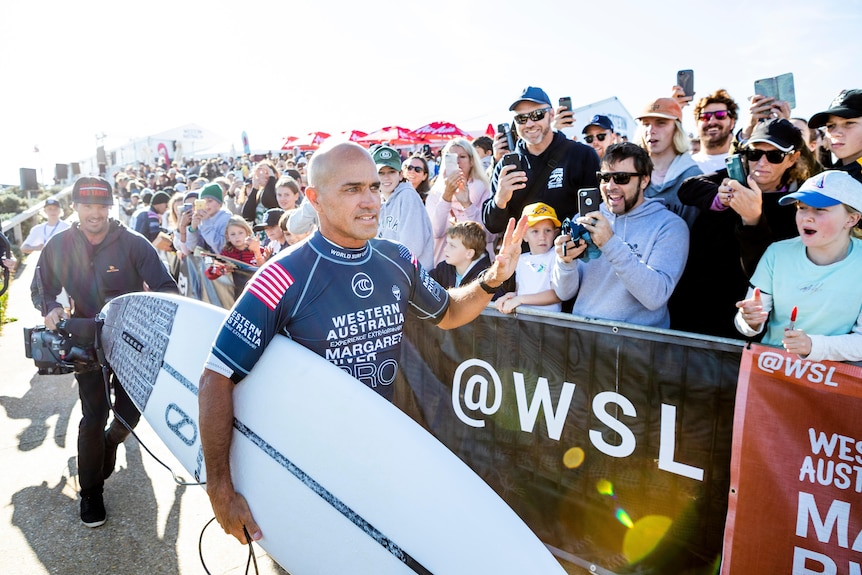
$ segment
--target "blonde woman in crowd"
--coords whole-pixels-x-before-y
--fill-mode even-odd
[[[426,209],[431,220],[434,240],[434,261],[435,265],[444,259],[443,252],[446,244],[447,231],[455,222],[474,221],[482,225],[482,206],[490,196],[490,186],[481,159],[473,145],[464,138],[456,138],[449,141],[441,152],[442,165],[441,170],[426,199]],[[486,249],[493,259],[495,235],[486,231]],[[447,153],[457,158],[456,162],[446,163]]]

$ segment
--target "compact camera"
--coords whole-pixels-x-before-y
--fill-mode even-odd
[[[575,248],[579,247],[585,235],[588,235],[588,232],[584,226],[566,217],[561,224],[561,233],[564,235],[569,236],[574,243]],[[566,256],[566,245],[564,242],[563,247],[563,255]],[[584,258],[585,252],[578,258]]]
[[[31,328],[24,328],[25,346],[25,356],[33,360],[40,375],[66,374],[75,371],[86,371],[99,368],[94,344],[96,324],[93,319],[72,318],[58,322],[56,331],[48,330],[44,325]]]

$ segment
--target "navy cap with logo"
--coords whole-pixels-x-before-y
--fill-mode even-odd
[[[858,89],[852,89],[848,90],[844,90],[838,94],[832,102],[829,109],[823,112],[818,113],[811,117],[809,121],[809,127],[813,129],[824,126],[828,121],[829,116],[832,115],[844,118],[853,118],[862,117],[862,90]]]
[[[45,200],[44,205],[45,207],[50,206],[59,206],[61,205],[59,201],[57,199],[53,198],[49,198]]]
[[[586,130],[591,126],[597,126],[603,129],[613,131],[614,129],[613,124],[609,117],[602,115],[594,115],[588,124],[584,128],[582,133],[586,134]]]
[[[522,92],[520,97],[510,106],[509,110],[513,111],[518,104],[523,101],[527,101],[551,106],[550,99],[543,89],[531,86],[527,86]]]
[[[113,205],[113,196],[111,184],[104,178],[92,176],[86,176],[78,179],[73,186],[72,199],[74,203],[86,204]]]

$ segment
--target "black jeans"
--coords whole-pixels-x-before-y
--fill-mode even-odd
[[[111,411],[102,374],[100,370],[75,373],[79,389],[79,395],[82,405],[82,418],[79,425],[78,446],[78,476],[82,496],[88,496],[102,493],[104,483],[103,474],[103,466],[105,447],[105,433],[108,417]],[[110,382],[114,392],[114,407],[121,417],[132,427],[136,426],[141,415],[113,374]],[[118,444],[128,436],[129,431],[115,419],[111,426],[111,436],[113,441]]]

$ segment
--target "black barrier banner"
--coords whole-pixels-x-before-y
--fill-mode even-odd
[[[565,319],[563,315],[504,317],[489,310],[466,327],[446,332],[419,321],[408,321],[400,374],[407,384],[396,391],[396,403],[420,422],[487,481],[552,550],[570,572],[688,574],[716,572],[720,556],[727,505],[735,391],[742,347],[729,340],[688,337],[677,332],[641,330],[633,327]]]

